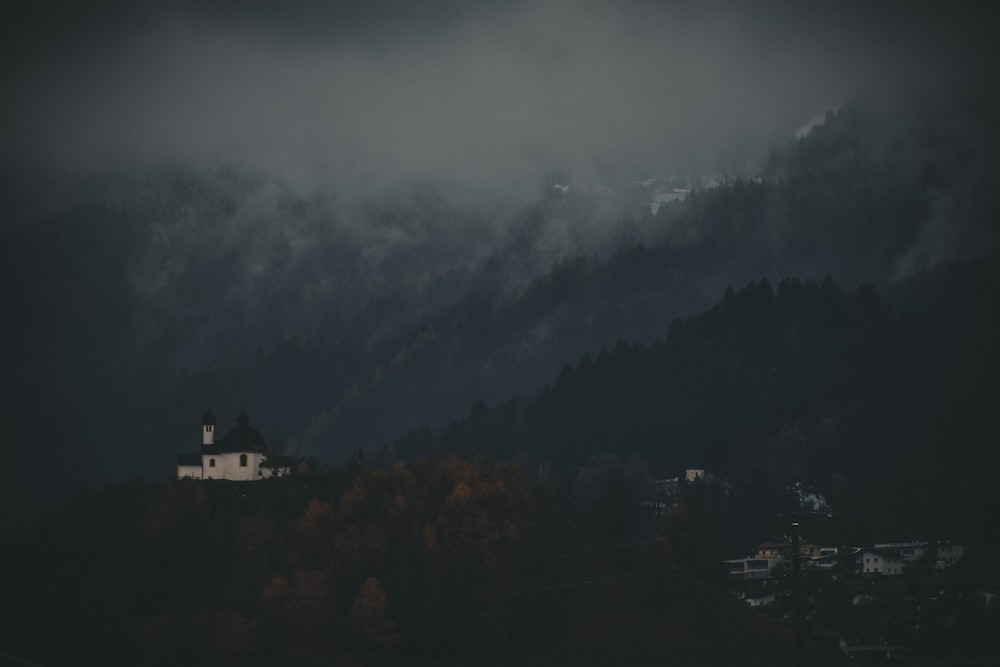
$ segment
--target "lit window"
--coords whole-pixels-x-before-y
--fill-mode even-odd
[[[214,458],[211,458],[209,461],[209,467],[215,467],[216,463]]]
[[[242,467],[246,467],[247,465],[247,455],[245,454],[241,454],[240,457],[240,461],[239,465]]]

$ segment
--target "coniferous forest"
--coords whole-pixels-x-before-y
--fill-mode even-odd
[[[332,470],[303,463],[292,478],[251,484],[188,480],[115,484],[73,494],[35,521],[7,534],[3,547],[17,576],[7,586],[7,598],[19,611],[6,628],[5,644],[57,664],[83,652],[126,663],[138,656],[151,664],[375,664],[408,661],[605,663],[609,656],[644,663],[671,656],[697,663],[772,662],[786,654],[789,632],[779,622],[758,618],[719,591],[721,561],[771,531],[779,535],[797,507],[789,490],[797,483],[827,496],[838,518],[802,518],[819,535],[843,544],[929,533],[977,545],[982,559],[1000,547],[993,518],[1000,512],[987,378],[997,371],[997,278],[993,264],[983,262],[946,264],[899,284],[885,298],[867,284],[847,293],[832,282],[764,281],[726,292],[719,303],[700,315],[675,322],[665,339],[647,346],[621,343],[567,366],[534,396],[472,406],[470,413],[439,432],[417,429],[375,455],[360,451]],[[650,517],[639,505],[652,474],[700,466],[729,481],[726,491],[691,485],[666,516]],[[840,664],[836,651],[817,642],[809,649],[816,663]],[[47,643],[43,637],[54,623],[66,641]],[[995,613],[964,623],[996,623]],[[724,623],[727,642],[712,644]],[[986,646],[973,655],[993,656]]]

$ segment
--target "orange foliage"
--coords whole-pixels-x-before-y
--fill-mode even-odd
[[[348,520],[354,517],[358,511],[365,498],[365,494],[361,487],[360,482],[356,481],[350,490],[345,492],[341,498],[339,506],[339,517],[343,520]]]
[[[261,594],[261,608],[274,619],[280,622],[293,622],[299,619],[314,616],[327,606],[329,594],[328,576],[324,571],[302,569],[295,572],[291,580],[279,575],[273,576],[264,587]]]
[[[314,497],[310,501],[303,513],[299,522],[301,527],[310,530],[315,530],[331,523],[335,516],[333,509],[330,505]]]
[[[349,617],[349,627],[363,648],[370,660],[386,659],[391,655],[399,641],[396,625],[386,613],[387,596],[376,577],[368,577],[361,586],[352,606]]]
[[[446,500],[446,504],[460,504],[469,501],[473,496],[472,490],[468,484],[463,481],[459,481],[454,485],[453,490]]]
[[[425,523],[422,531],[424,551],[427,557],[432,561],[437,561],[441,559],[443,555],[443,551],[437,537],[437,529],[429,523]]]

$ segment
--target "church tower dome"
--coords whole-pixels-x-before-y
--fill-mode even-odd
[[[238,418],[238,425],[226,432],[220,444],[225,451],[237,451],[267,453],[266,443],[259,431],[249,426],[250,420],[244,409]]]

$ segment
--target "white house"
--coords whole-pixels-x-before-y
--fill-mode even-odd
[[[768,579],[772,577],[772,572],[777,564],[781,562],[779,558],[759,557],[749,557],[745,558],[729,560],[725,561],[728,573],[734,576],[738,576],[744,579]]]
[[[935,569],[941,570],[956,564],[964,558],[967,553],[967,548],[963,545],[951,544],[946,542],[942,542],[937,545],[937,557],[935,565]]]
[[[897,552],[886,550],[863,549],[856,557],[855,562],[858,573],[866,574],[895,575],[902,575],[903,559]]]
[[[745,603],[752,607],[761,607],[774,604],[777,596],[773,593],[769,593],[753,597],[747,597],[743,599]]]
[[[877,543],[873,545],[876,550],[890,549],[899,553],[905,564],[913,564],[923,559],[929,548],[929,543],[924,541],[915,541],[887,543]]]
[[[249,426],[249,417],[243,412],[238,419],[238,424],[216,441],[216,419],[209,411],[202,419],[202,443],[200,453],[178,454],[177,478],[212,479],[239,481],[253,481],[273,477],[280,477],[290,474],[291,461],[283,457],[269,457],[266,443],[262,435],[255,429]]]

